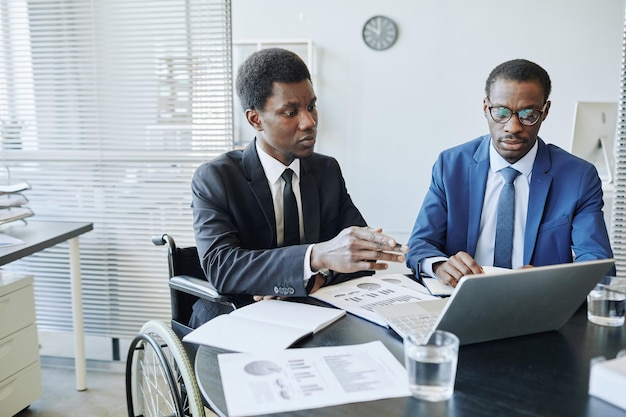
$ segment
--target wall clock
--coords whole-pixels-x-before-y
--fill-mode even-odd
[[[396,41],[398,37],[398,29],[396,23],[391,19],[385,16],[377,15],[367,20],[362,29],[362,36],[366,45],[372,49],[377,50],[385,50],[391,47]]]

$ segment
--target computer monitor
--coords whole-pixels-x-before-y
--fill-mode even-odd
[[[613,183],[613,171],[615,140],[617,129],[617,122],[618,106],[617,102],[588,102],[580,101],[576,103],[571,148],[571,153],[594,164],[603,182],[608,183]]]

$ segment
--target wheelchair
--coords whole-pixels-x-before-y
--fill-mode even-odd
[[[202,399],[196,380],[192,365],[198,345],[182,344],[182,338],[192,330],[187,324],[191,316],[193,303],[200,298],[225,305],[234,310],[237,306],[226,296],[222,295],[205,279],[195,247],[178,248],[171,236],[164,234],[152,237],[152,243],[158,246],[168,245],[169,282],[172,317],[170,325],[158,320],[151,320],[144,324],[139,333],[132,341],[128,351],[125,374],[127,407],[129,417],[163,417],[167,416],[186,417],[205,417],[205,407],[210,408]]]

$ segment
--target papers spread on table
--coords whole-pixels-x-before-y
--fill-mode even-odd
[[[20,239],[4,234],[0,233],[0,248],[10,246],[19,245],[24,243],[24,241]]]
[[[374,311],[374,307],[422,300],[435,299],[422,285],[402,274],[375,274],[375,275],[353,279],[339,284],[323,287],[311,294],[311,296],[373,322],[384,327],[388,327],[387,322],[379,314]]]
[[[441,283],[437,278],[433,278],[426,275],[421,276],[422,281],[431,294],[437,296],[447,296],[451,295],[455,288],[446,284]],[[491,266],[482,266],[484,275],[495,273],[501,273],[507,271],[511,271],[511,269]]]
[[[244,352],[278,350],[284,349],[306,336],[314,333],[329,325],[345,315],[345,311],[339,309],[294,302],[273,299],[260,301],[235,310],[229,314],[221,315],[216,317],[194,330],[184,337],[182,341],[213,346],[231,351]]]
[[[218,359],[225,399],[229,416],[249,416],[315,408],[348,403],[409,396],[408,384],[406,370],[380,341],[357,345],[290,349],[271,353],[234,353],[218,355]]]

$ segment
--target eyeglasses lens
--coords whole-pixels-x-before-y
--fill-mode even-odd
[[[541,114],[537,111],[532,109],[523,109],[518,112],[518,116],[521,123],[527,125],[531,125],[535,124],[538,120]]]
[[[535,124],[538,120],[541,114],[542,113],[538,111],[533,109],[522,109],[517,112],[518,120],[524,125],[530,126]],[[505,107],[491,107],[490,112],[493,120],[499,123],[504,123],[508,122],[514,113],[509,108]]]

